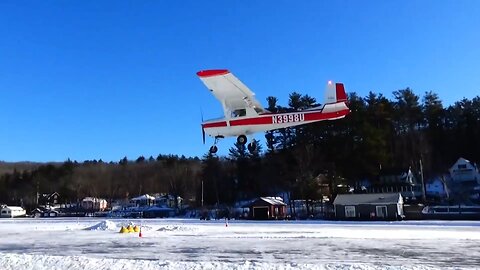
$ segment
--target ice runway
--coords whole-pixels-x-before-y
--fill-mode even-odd
[[[0,242],[0,269],[217,269],[446,269],[480,269],[480,221],[452,221],[356,222],[296,221],[229,221],[227,227],[224,221],[203,221],[187,219],[94,219],[82,218],[26,219],[0,219],[0,228],[2,235]],[[138,233],[119,234],[120,227],[131,223],[142,225],[142,237],[138,237]]]

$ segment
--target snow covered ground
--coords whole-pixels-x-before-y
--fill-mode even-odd
[[[224,221],[206,221],[183,219],[96,219],[92,218],[50,219],[0,219],[0,269],[66,269],[70,270],[85,269],[280,269],[443,269],[480,269],[480,221],[451,221],[354,222],[298,221],[230,221],[226,227]],[[142,238],[137,233],[119,234],[120,227],[130,223],[142,225]]]

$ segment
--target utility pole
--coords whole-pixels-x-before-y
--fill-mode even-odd
[[[449,193],[446,181],[444,177],[444,175],[442,175],[441,178],[440,178],[443,184],[444,189],[447,200],[450,198],[449,195]]]
[[[201,182],[201,205],[203,209],[204,199],[204,190],[203,179]]]
[[[424,203],[426,200],[426,194],[424,180],[423,167],[422,163],[422,159],[421,158],[419,162],[420,168],[420,175],[422,187],[422,197]]]
[[[40,193],[39,195],[39,181],[37,178],[36,193],[36,207],[38,207]]]

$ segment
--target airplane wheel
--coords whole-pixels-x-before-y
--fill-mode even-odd
[[[218,150],[217,146],[213,145],[214,146],[211,146],[210,150],[209,150],[211,154],[215,154]]]
[[[247,137],[245,135],[241,135],[237,137],[237,143],[242,144],[240,145],[245,145],[247,141]]]
[[[255,144],[252,142],[253,143],[249,143],[247,147],[250,153],[252,153],[256,152],[257,148],[256,150],[256,144]]]

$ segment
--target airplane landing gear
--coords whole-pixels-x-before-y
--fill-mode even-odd
[[[218,147],[215,145],[214,145],[210,147],[209,151],[211,154],[215,154],[218,150]]]
[[[219,136],[215,136],[215,138],[214,145],[210,147],[209,151],[212,155],[213,154],[217,153],[218,149],[218,147],[216,145],[219,139],[224,138],[224,136],[218,135]]]
[[[237,137],[237,142],[238,144],[245,145],[247,141],[247,137],[245,135],[241,135]]]

